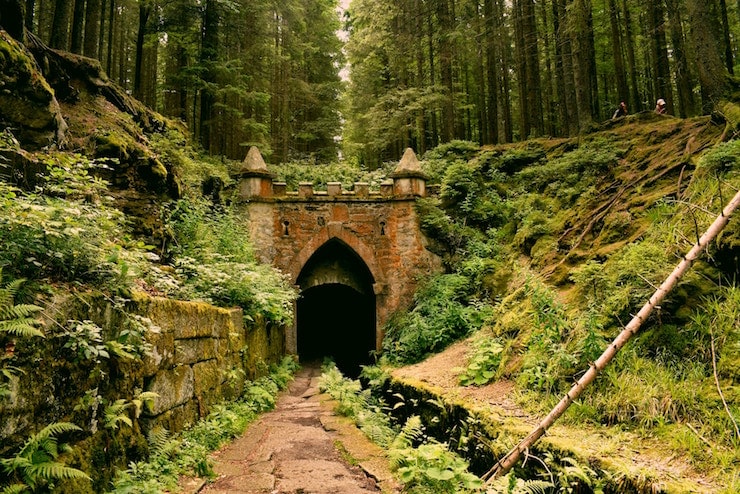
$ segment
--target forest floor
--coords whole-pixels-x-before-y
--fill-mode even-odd
[[[334,414],[334,404],[328,396],[319,392],[318,381],[321,372],[318,367],[304,366],[297,374],[287,390],[280,395],[275,409],[263,415],[247,429],[243,435],[213,455],[214,469],[218,476],[212,483],[193,479],[184,482],[182,486],[185,493],[232,494],[360,494],[400,492],[400,487],[394,480],[383,450],[369,441],[350,419]]]
[[[719,481],[694,469],[687,458],[676,452],[667,444],[634,430],[590,424],[568,418],[567,414],[546,433],[539,443],[546,450],[557,452],[558,457],[570,457],[582,464],[593,466],[610,473],[618,484],[623,485],[625,492],[700,493],[704,494],[726,492]],[[450,403],[463,403],[468,410],[479,412],[495,427],[500,427],[502,434],[497,440],[511,441],[511,447],[535,428],[546,413],[541,416],[531,413],[518,404],[516,385],[512,381],[500,380],[484,386],[459,386],[456,369],[461,367],[472,350],[471,337],[451,345],[445,350],[417,364],[392,370],[392,378],[430,392],[440,401]]]

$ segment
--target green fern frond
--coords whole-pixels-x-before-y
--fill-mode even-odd
[[[549,482],[541,480],[528,480],[523,482],[520,488],[521,494],[547,494],[553,486],[553,484]]]
[[[552,483],[546,481],[533,479],[529,480],[524,480],[516,477],[511,472],[504,476],[497,478],[489,483],[486,490],[487,494],[546,494],[554,487]]]
[[[409,418],[396,438],[393,443],[392,448],[397,449],[401,449],[411,447],[422,439],[424,434],[424,427],[419,416],[414,415]]]
[[[31,304],[14,304],[16,305],[8,306],[4,307],[4,311],[7,310],[7,314],[11,317],[8,318],[16,318],[29,317],[37,313],[43,309],[37,305]]]
[[[62,433],[82,430],[77,426],[70,423],[60,422],[48,425],[35,434],[29,437],[18,455],[12,458],[0,459],[0,463],[7,474],[13,475],[27,486],[27,490],[13,491],[9,492],[20,492],[35,491],[37,486],[42,486],[48,482],[58,479],[83,479],[92,480],[86,473],[56,461],[60,449],[66,449],[59,445],[55,436]]]
[[[0,333],[6,333],[24,337],[43,336],[43,334],[37,327],[40,322],[33,317],[42,310],[41,307],[31,304],[15,304],[15,297],[25,280],[19,279],[5,284],[4,286],[0,286]],[[0,280],[2,276],[2,272],[0,270]]]
[[[81,428],[72,423],[62,422],[56,422],[48,425],[35,434],[29,437],[18,455],[19,457],[30,458],[36,450],[38,450],[42,445],[48,447],[47,440],[51,438],[56,442],[56,441],[53,437],[67,432],[80,431]]]
[[[40,337],[44,337],[43,332],[36,328],[37,321],[29,318],[19,319],[4,320],[0,321],[0,333],[7,333],[22,337],[32,337],[36,336]]]
[[[150,431],[147,436],[148,442],[153,453],[157,453],[165,449],[170,441],[171,434],[168,430],[162,427],[156,427]]]
[[[105,408],[104,417],[104,421],[105,427],[114,430],[118,429],[119,423],[124,423],[130,427],[134,426],[126,411],[132,404],[127,403],[125,399],[118,399],[117,401]]]
[[[45,480],[66,479],[82,479],[91,480],[91,478],[84,472],[75,468],[70,467],[58,462],[47,462],[34,467],[35,474],[40,478]]]
[[[24,484],[13,484],[6,487],[0,492],[0,494],[27,494],[31,492],[29,487]]]

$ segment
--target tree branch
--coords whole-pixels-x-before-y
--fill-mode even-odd
[[[692,248],[679,263],[672,272],[633,318],[600,356],[551,411],[535,428],[530,434],[501,459],[484,475],[484,479],[497,477],[506,474],[518,461],[522,453],[528,450],[567,409],[570,405],[612,360],[618,352],[637,332],[656,306],[659,306],[665,297],[676,285],[683,274],[688,271],[692,264],[706,247],[726,226],[732,214],[740,204],[740,192],[738,192]]]

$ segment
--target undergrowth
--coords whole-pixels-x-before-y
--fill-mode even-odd
[[[651,162],[631,163],[636,142],[590,136],[577,143],[556,147],[552,158],[539,142],[482,150],[458,142],[430,152],[422,165],[442,183],[440,197],[421,200],[418,207],[422,228],[432,240],[431,248],[442,256],[447,272],[423,287],[409,311],[394,316],[386,328],[385,363],[414,363],[457,339],[475,334],[468,360],[457,372],[463,385],[483,385],[499,377],[517,382],[522,404],[535,413],[546,413],[627,323],[699,237],[740,186],[740,163],[737,140],[715,145],[696,161],[696,170],[658,188],[651,176],[637,171],[651,167],[660,172],[659,155],[646,157]],[[684,456],[697,470],[726,479],[737,462],[740,410],[737,398],[738,346],[737,280],[740,275],[737,259],[740,237],[739,223],[732,221],[642,327],[639,334],[563,419],[575,425],[578,421],[630,429],[663,441],[677,455]],[[622,182],[639,178],[622,197],[616,192]],[[479,311],[480,318],[449,317]],[[475,320],[475,324],[459,324],[460,320]]]
[[[449,448],[448,444],[437,440],[426,433],[425,426],[418,415],[412,415],[402,424],[397,424],[391,418],[386,404],[377,396],[388,376],[381,367],[364,367],[362,376],[368,383],[368,388],[363,389],[359,381],[345,378],[333,363],[329,362],[324,365],[319,388],[337,401],[336,411],[353,419],[357,425],[371,440],[385,449],[396,477],[404,486],[404,492],[419,494],[457,493],[519,494],[548,492],[555,485],[555,478],[551,475],[549,480],[518,478],[513,472],[495,481],[486,483],[480,478],[469,471],[467,461]],[[562,492],[568,492],[565,487],[577,487],[578,481],[570,472],[580,465],[574,462],[565,469],[555,468],[561,475],[558,485],[563,486]]]
[[[277,393],[286,387],[298,367],[294,359],[286,356],[280,364],[271,367],[270,374],[246,385],[245,391],[240,398],[225,404],[214,406],[212,411],[208,416],[180,434],[175,435],[162,428],[153,429],[149,434],[150,456],[148,460],[132,463],[127,470],[119,471],[113,483],[112,493],[158,494],[162,492],[176,490],[180,476],[213,477],[212,463],[208,455],[230,440],[240,435],[259,414],[274,408]]]
[[[147,282],[169,296],[189,300],[202,300],[223,306],[241,306],[244,310],[245,316],[251,319],[259,315],[278,324],[288,324],[292,320],[293,302],[297,295],[285,276],[271,266],[259,263],[255,257],[249,239],[248,225],[238,217],[233,209],[215,206],[202,200],[179,200],[171,206],[165,222],[174,244],[170,247],[171,263],[175,268],[175,274],[162,270],[150,271]]]
[[[374,170],[369,170],[352,161],[346,161],[342,163],[318,164],[311,161],[293,161],[270,166],[269,170],[276,174],[275,181],[286,183],[288,190],[297,190],[300,183],[308,182],[313,184],[314,190],[325,190],[328,182],[339,182],[344,190],[352,190],[354,184],[359,182],[368,184],[371,190],[378,190],[381,184],[386,180],[397,164],[390,162]]]

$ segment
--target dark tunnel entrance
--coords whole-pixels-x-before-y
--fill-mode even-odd
[[[309,362],[331,357],[343,373],[351,377],[358,377],[360,366],[372,363],[372,352],[376,346],[376,302],[373,287],[374,279],[362,259],[347,245],[336,239],[328,242],[318,249],[305,265],[298,279],[301,295],[297,303],[297,340],[298,352],[301,362]]]

